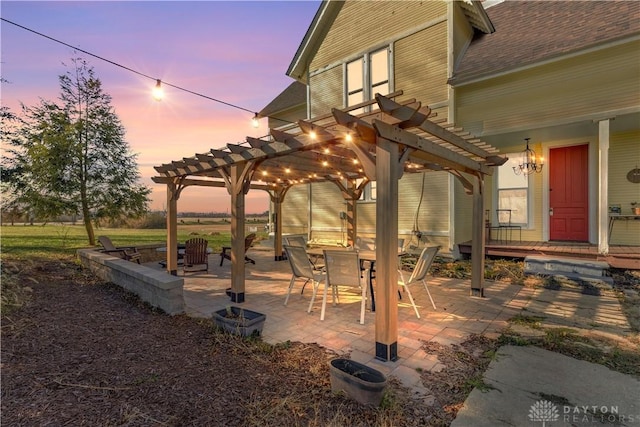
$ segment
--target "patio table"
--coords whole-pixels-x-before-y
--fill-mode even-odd
[[[367,261],[370,263],[369,276],[369,281],[371,300],[371,308],[372,312],[375,312],[375,297],[373,283],[373,275],[376,259],[376,250],[357,250],[360,261]],[[331,246],[326,247],[313,247],[307,249],[307,254],[315,256],[324,256],[324,250],[336,250],[353,251],[353,248],[347,248]],[[407,253],[403,251],[399,251],[397,256],[401,256]]]

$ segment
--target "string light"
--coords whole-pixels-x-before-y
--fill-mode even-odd
[[[164,97],[164,93],[161,84],[161,80],[157,78],[157,82],[156,85],[153,90],[153,96],[156,101],[161,101]]]
[[[254,127],[258,127],[258,113],[240,106],[218,99],[172,84],[165,82],[161,82],[161,80],[128,67],[85,50],[49,36],[19,24],[4,18],[0,17],[1,20],[27,31],[55,42],[97,59],[108,63],[143,77],[156,81],[156,85],[153,91],[153,95],[154,99],[159,100],[163,98],[158,99],[158,91],[162,89],[162,84],[203,98],[208,99],[221,104],[251,113],[254,115],[252,121]]]

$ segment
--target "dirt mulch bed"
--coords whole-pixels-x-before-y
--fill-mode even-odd
[[[208,320],[166,315],[150,308],[116,286],[98,281],[71,260],[48,260],[27,264],[2,260],[3,303],[21,305],[2,312],[2,382],[1,423],[8,426],[81,425],[120,426],[178,425],[211,426],[317,426],[370,426],[383,425],[406,426],[441,425],[451,414],[443,416],[438,408],[427,406],[393,380],[381,408],[366,408],[340,394],[331,394],[328,361],[336,356],[315,344],[285,343],[274,346],[258,340],[242,339],[218,332]]]

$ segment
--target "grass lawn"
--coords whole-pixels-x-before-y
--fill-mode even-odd
[[[87,235],[83,225],[79,224],[74,225],[57,223],[41,225],[9,225],[3,224],[1,228],[1,252],[3,256],[7,255],[18,258],[37,256],[49,257],[59,255],[74,255],[77,249],[89,247]],[[222,246],[230,243],[230,223],[218,220],[202,220],[190,219],[178,222],[178,242],[185,242],[188,238],[196,236],[206,238],[213,251],[219,251]],[[96,238],[101,235],[109,236],[116,246],[139,246],[151,244],[164,244],[166,240],[166,229],[159,229],[95,228]],[[264,222],[252,221],[246,223],[248,229],[257,228],[258,239],[265,238],[267,234],[264,230]]]

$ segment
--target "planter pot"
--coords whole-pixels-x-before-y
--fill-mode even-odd
[[[253,311],[234,306],[219,310],[213,313],[212,318],[216,325],[222,329],[230,333],[243,336],[260,335],[266,319],[266,315]]]
[[[640,207],[633,207],[632,209],[632,213],[635,215],[640,215]]]
[[[344,392],[353,399],[364,405],[368,405],[379,406],[383,397],[387,382],[386,377],[380,372],[363,364],[347,359],[335,359],[330,362],[330,371],[331,387],[333,392]]]

